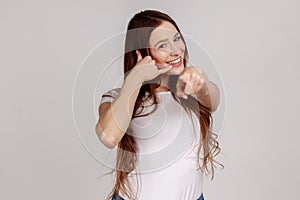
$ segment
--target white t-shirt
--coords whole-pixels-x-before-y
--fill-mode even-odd
[[[138,175],[139,186],[138,199],[141,200],[166,199],[179,200],[195,200],[200,197],[202,191],[203,175],[201,171],[197,169],[197,152],[200,133],[199,121],[192,111],[192,121],[188,114],[184,109],[173,97],[170,90],[156,93],[158,100],[157,109],[148,116],[133,118],[128,128],[127,133],[133,135],[138,147],[138,154],[137,169],[129,173],[128,178],[128,182],[135,195],[137,185],[136,172]],[[105,93],[105,95],[109,95],[113,97],[103,96],[100,103],[107,102],[113,102],[119,93],[120,88],[116,88]],[[150,106],[154,100],[150,99],[145,102],[145,108],[141,114],[145,114],[150,112],[154,109],[154,105]],[[122,193],[119,195],[126,200],[130,200]]]

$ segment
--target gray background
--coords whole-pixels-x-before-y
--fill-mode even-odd
[[[73,121],[72,104],[72,96],[73,84],[81,64],[91,50],[102,41],[114,34],[124,31],[128,21],[135,12],[149,8],[165,11],[173,17],[184,32],[204,46],[218,67],[223,79],[226,93],[226,117],[220,140],[223,154],[218,157],[225,166],[224,171],[218,170],[213,181],[206,178],[204,182],[204,191],[206,199],[295,199],[300,181],[298,169],[300,168],[299,133],[300,129],[298,122],[300,96],[298,87],[300,82],[299,57],[299,3],[295,0],[278,1],[264,0],[242,1],[235,0],[219,1],[210,0],[202,1],[114,1],[39,1],[35,0],[21,1],[2,1],[0,3],[0,26],[1,76],[0,80],[1,96],[0,104],[1,116],[1,133],[0,198],[29,200],[42,199],[71,199],[75,200],[90,199],[104,199],[113,181],[108,177],[96,179],[108,170],[89,154],[80,141]]]

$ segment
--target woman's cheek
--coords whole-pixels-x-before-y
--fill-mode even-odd
[[[152,55],[152,59],[154,59],[157,64],[161,64],[165,65],[168,60],[167,61],[168,57],[168,53],[164,51],[155,51],[157,52],[153,52]]]

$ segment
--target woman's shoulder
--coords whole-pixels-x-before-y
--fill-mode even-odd
[[[113,88],[111,89],[110,89],[106,91],[102,94],[101,103],[106,102],[111,102],[115,100],[118,96],[120,92],[121,88]]]
[[[106,91],[105,91],[103,95],[110,95],[108,94],[112,95],[115,94],[119,94],[119,93],[121,89],[122,88],[113,88],[111,89],[110,89]]]

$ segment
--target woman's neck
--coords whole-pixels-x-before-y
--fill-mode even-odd
[[[155,92],[169,91],[170,89],[168,87],[169,75],[160,75],[161,82],[159,87],[155,89]]]

